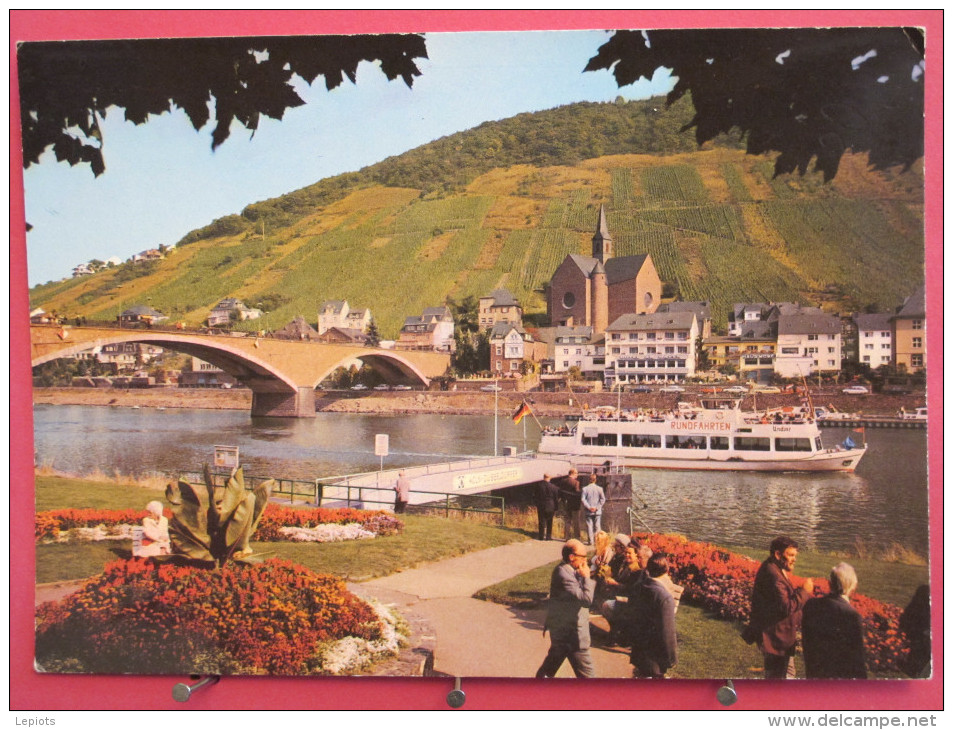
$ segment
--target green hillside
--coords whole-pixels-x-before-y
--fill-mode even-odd
[[[148,304],[176,319],[199,325],[219,299],[233,295],[268,312],[263,321],[245,323],[248,329],[278,329],[298,314],[315,323],[319,304],[328,299],[347,299],[353,307],[370,308],[384,337],[395,337],[404,318],[449,299],[483,295],[500,286],[510,289],[539,324],[545,320],[543,288],[566,253],[588,253],[600,205],[605,204],[617,255],[650,252],[669,293],[684,299],[710,299],[716,327],[723,327],[733,302],[790,300],[824,306],[832,311],[853,311],[872,306],[884,311],[894,308],[923,281],[923,171],[869,173],[864,157],[846,157],[834,182],[823,184],[819,175],[772,179],[773,160],[744,155],[734,138],[698,151],[690,133],[678,133],[693,112],[688,101],[666,110],[658,99],[639,102],[574,105],[491,123],[442,139],[356,172],[328,179],[278,198],[257,203],[185,236],[162,262],[146,265],[127,264],[87,277],[46,284],[30,290],[31,304],[72,317],[106,321],[133,304]]]

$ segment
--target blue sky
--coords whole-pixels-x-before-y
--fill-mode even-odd
[[[610,36],[604,31],[527,31],[521,32],[435,33],[426,35],[429,58],[417,62],[422,72],[410,90],[401,80],[391,82],[368,63],[359,67],[357,85],[347,81],[329,93],[320,77],[312,88],[302,83],[299,92],[308,104],[287,112],[282,122],[264,118],[254,136],[236,124],[229,139],[213,153],[211,149],[211,124],[196,133],[181,110],[152,118],[139,127],[123,121],[122,110],[110,111],[102,124],[107,172],[95,179],[88,167],[57,163],[50,152],[24,173],[26,218],[34,227],[27,237],[29,284],[33,285],[70,276],[73,266],[93,259],[126,258],[144,249],[173,244],[190,231],[257,201],[287,193],[341,172],[356,170],[439,138],[486,122],[579,101],[611,101],[621,94],[630,100],[667,92],[672,82],[666,72],[658,72],[652,82],[642,81],[620,89],[608,71],[582,73],[587,61]]]

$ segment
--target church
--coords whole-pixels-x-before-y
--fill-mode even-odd
[[[547,307],[551,326],[592,326],[594,334],[603,333],[610,324],[624,314],[650,314],[655,312],[661,300],[662,283],[649,254],[613,257],[614,243],[608,229],[604,206],[600,206],[597,228],[592,240],[592,257],[569,253],[551,278]]]

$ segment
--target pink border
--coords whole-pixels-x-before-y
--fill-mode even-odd
[[[872,25],[914,25],[927,28],[926,128],[926,246],[930,411],[929,456],[935,675],[932,680],[862,683],[737,681],[738,710],[942,710],[943,650],[942,536],[943,532],[942,461],[942,131],[942,11],[517,11],[102,11],[11,11],[10,16],[10,114],[11,154],[10,187],[11,454],[10,515],[29,515],[32,511],[32,412],[30,384],[27,283],[15,47],[17,41],[130,37],[297,34],[662,27],[729,27]],[[185,707],[171,700],[171,686],[185,677],[44,675],[33,672],[32,618],[34,569],[33,538],[30,519],[11,520],[11,546],[31,546],[30,550],[11,549],[10,710],[30,710],[295,709],[446,709],[446,694],[453,687],[450,679],[327,679],[227,678],[214,687],[198,692]],[[647,709],[719,710],[716,693],[721,681],[703,680],[645,684],[622,680],[599,680],[600,708],[620,710]],[[567,685],[515,679],[467,679],[465,709],[593,709],[591,692],[563,692]]]

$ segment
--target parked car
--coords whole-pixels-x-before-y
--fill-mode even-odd
[[[856,395],[862,395],[869,394],[869,390],[866,386],[860,385],[854,385],[844,388],[842,392],[845,394]]]
[[[484,385],[480,390],[486,392],[498,392],[502,390],[502,388],[496,384]]]
[[[363,384],[357,384],[353,386],[349,389],[356,391],[360,391],[367,390],[367,386]]]
[[[646,385],[637,385],[627,388],[628,392],[639,393],[648,393],[652,392],[652,388]]]
[[[390,390],[390,386],[386,384],[380,384],[376,386],[374,386],[374,390],[379,391],[386,391]]]
[[[659,392],[670,393],[680,393],[685,391],[685,388],[677,385],[667,385],[659,388]]]
[[[756,385],[752,391],[756,393],[773,394],[782,392],[781,388],[776,386],[764,385]]]
[[[412,387],[408,385],[404,384],[400,384],[393,387],[393,390],[398,391],[407,391],[412,390]]]
[[[738,385],[734,385],[726,388],[724,390],[725,393],[740,394],[747,394],[748,390],[747,386]]]

